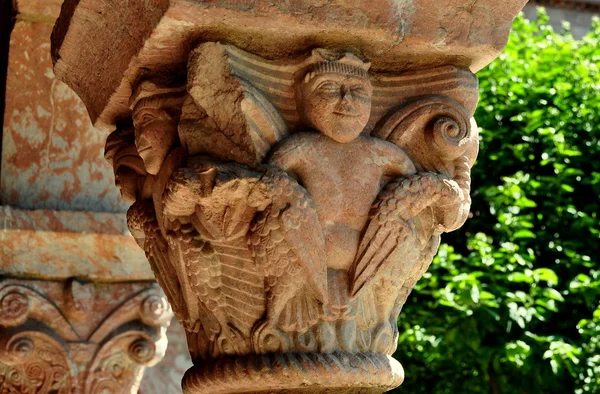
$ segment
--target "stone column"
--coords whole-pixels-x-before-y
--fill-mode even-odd
[[[441,234],[461,227],[470,212],[470,171],[478,152],[477,128],[472,118],[478,98],[476,71],[496,58],[505,43],[513,19],[526,1],[433,1],[429,0],[311,1],[296,2],[159,0],[118,2],[91,0],[67,0],[54,30],[52,51],[55,73],[82,97],[95,124],[107,130],[106,158],[113,166],[122,196],[132,204],[127,215],[129,229],[142,249],[185,331],[194,364],[182,381],[184,393],[380,393],[402,384],[403,367],[390,356],[397,348],[397,318],[416,281],[424,274],[437,250]]]

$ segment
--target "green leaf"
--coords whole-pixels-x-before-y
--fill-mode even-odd
[[[564,297],[555,289],[551,288],[544,288],[543,290],[543,294],[544,296],[553,300],[560,301],[564,301]]]
[[[548,282],[549,285],[553,286],[557,284],[558,282],[558,277],[555,272],[551,269],[547,268],[540,268],[533,270],[533,275],[537,282],[542,281]]]
[[[513,234],[513,238],[516,239],[531,238],[535,238],[535,234],[531,231],[526,229],[523,229],[519,230]]]

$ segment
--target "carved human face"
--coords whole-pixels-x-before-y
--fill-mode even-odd
[[[306,121],[313,127],[325,135],[338,142],[345,143],[352,141],[363,131],[370,117],[372,88],[368,79],[356,76],[332,73],[314,75],[309,81],[303,83],[302,88],[303,110]]]
[[[156,175],[159,171],[164,160],[177,140],[177,122],[165,110],[153,108],[141,108],[134,113],[135,142],[138,153],[142,159],[146,170],[149,174]]]
[[[138,175],[133,169],[123,166],[121,166],[117,171],[115,175],[115,184],[120,190],[122,198],[127,202],[135,202],[137,196],[138,184]]]

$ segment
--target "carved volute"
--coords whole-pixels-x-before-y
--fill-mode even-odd
[[[74,394],[137,393],[145,368],[154,365],[163,358],[167,346],[166,330],[173,316],[170,307],[161,290],[150,282],[103,284],[76,280],[54,281],[19,279],[0,279],[0,392],[5,393]]]
[[[187,372],[183,382],[184,393],[324,392],[379,393],[400,385],[405,375],[399,363],[390,356],[398,346],[397,317],[416,283],[426,271],[439,246],[441,233],[458,229],[467,218],[470,207],[470,171],[478,152],[478,129],[472,118],[478,98],[477,79],[467,64],[454,57],[428,54],[412,65],[405,59],[396,66],[367,45],[315,45],[301,50],[296,36],[292,51],[275,57],[269,50],[255,51],[232,31],[229,40],[209,40],[200,34],[193,40],[184,40],[171,64],[156,65],[148,50],[169,51],[158,44],[170,34],[168,18],[183,18],[174,8],[164,24],[141,50],[136,59],[153,66],[128,68],[114,96],[92,114],[103,123],[116,125],[107,142],[106,157],[114,166],[117,185],[132,205],[127,214],[129,228],[147,258],[177,317],[185,329],[194,366]],[[219,4],[204,20],[210,25],[210,16],[228,8]],[[59,73],[70,60],[55,57]],[[68,40],[60,29],[55,31],[60,40]],[[345,40],[331,32],[331,42]]]

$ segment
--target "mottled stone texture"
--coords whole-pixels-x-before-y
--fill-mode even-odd
[[[153,275],[144,257],[139,251],[135,242],[129,234],[123,216],[119,214],[87,212],[40,210],[27,211],[0,205],[0,273],[15,276],[54,278],[76,277],[107,281],[152,280]]]
[[[11,36],[6,93],[6,104],[3,131],[0,191],[0,202],[5,205],[12,205],[27,209],[57,209],[84,210],[100,212],[123,212],[127,207],[120,199],[118,191],[111,186],[113,179],[112,171],[103,158],[105,136],[91,125],[86,109],[73,91],[55,78],[49,54],[50,48],[49,39],[52,29],[52,15],[57,13],[56,8],[42,2],[18,2],[27,10],[45,12],[50,10],[49,14],[20,14]]]
[[[172,312],[160,288],[154,282],[141,282],[110,284],[102,284],[71,279],[63,281],[0,279],[0,393],[36,393],[40,394],[69,393],[99,394],[104,393],[136,394],[145,367],[154,365],[163,357],[166,347],[166,329],[172,317]]]
[[[121,297],[130,290],[137,291],[152,284],[139,285],[123,284],[124,282],[154,279],[145,257],[127,231],[124,215],[115,213],[126,211],[128,205],[121,200],[119,193],[112,185],[114,181],[113,171],[102,155],[106,136],[92,126],[85,107],[73,91],[55,78],[49,54],[52,25],[59,14],[62,0],[16,0],[12,3],[18,12],[17,21],[11,36],[5,100],[0,180],[0,226],[0,276],[54,279],[60,282],[72,276],[113,283],[122,290],[112,292],[109,285],[100,285],[96,290],[99,301],[85,306],[95,308],[89,320],[76,323],[78,331],[85,325],[94,326],[102,316],[100,309],[110,305],[108,299]],[[175,320],[167,332],[169,343],[164,359],[157,366],[147,368],[139,387],[142,394],[179,393],[182,374],[191,364],[181,326]],[[38,289],[59,307],[64,309],[62,287],[47,283]],[[0,365],[0,380],[14,376],[6,365]],[[73,353],[84,354],[85,346],[81,347]],[[0,335],[0,342],[7,340],[6,335]]]
[[[53,19],[55,19],[59,16],[61,7],[63,0],[13,0],[14,7],[17,9],[20,15],[20,19],[41,20],[50,22]]]

